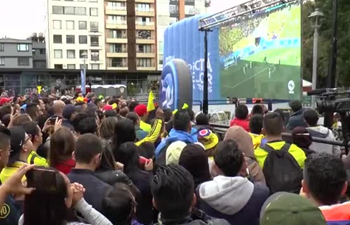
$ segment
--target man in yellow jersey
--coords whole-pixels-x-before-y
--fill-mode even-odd
[[[146,121],[148,117],[147,106],[143,104],[140,104],[135,107],[134,111],[140,118],[140,128],[144,131],[148,133],[151,131],[151,125],[145,122]]]
[[[263,132],[265,134],[267,141],[266,145],[268,145],[272,148],[277,151],[282,149],[281,148],[287,143],[282,140],[283,123],[281,117],[276,113],[272,112],[265,115],[263,121]],[[294,158],[302,170],[304,166],[304,162],[306,158],[305,152],[297,146],[293,144],[291,144],[288,151]],[[261,168],[263,169],[265,160],[269,153],[265,150],[259,146],[254,152],[257,160]]]
[[[48,166],[46,159],[41,157],[33,150],[34,148],[31,139],[21,126],[14,126],[9,129],[11,133],[11,146],[9,159],[6,167],[1,171],[0,175],[0,179],[3,184],[13,173],[14,173],[22,166],[25,164],[34,164],[40,166]]]
[[[259,114],[254,114],[250,119],[249,123],[250,133],[249,133],[252,139],[253,143],[254,149],[256,149],[266,144],[266,139],[262,133],[263,125],[263,115]]]

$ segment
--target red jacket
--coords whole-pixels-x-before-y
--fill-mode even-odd
[[[230,127],[233,126],[239,126],[241,127],[248,132],[250,132],[249,125],[249,121],[247,120],[242,120],[235,118],[234,119],[230,121]]]
[[[71,169],[75,167],[76,163],[72,158],[70,159],[69,159],[65,161],[58,163],[55,167],[57,170],[65,174],[66,174],[70,173]]]

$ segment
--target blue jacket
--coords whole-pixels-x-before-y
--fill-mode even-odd
[[[18,204],[20,202],[16,202],[12,197],[13,196],[7,196],[5,200],[4,204],[1,209],[0,216],[0,225],[7,225],[18,224],[18,221],[22,213],[21,208]]]
[[[308,126],[305,121],[304,119],[303,112],[304,114],[304,109],[302,109],[292,114],[288,121],[288,123],[286,127],[287,130],[292,130],[297,127],[306,127]]]
[[[227,220],[232,225],[240,224],[255,225],[259,225],[260,210],[269,195],[269,190],[264,184],[254,184],[246,178],[240,177],[232,177],[217,176],[213,180],[201,184],[198,189],[198,195],[199,199],[198,207],[210,216]]]
[[[158,145],[156,149],[155,155],[156,159],[160,154],[162,150],[166,145],[176,141],[182,141],[188,143],[193,143],[198,142],[197,136],[195,135],[193,135],[187,132],[175,130],[176,129],[172,129],[169,134],[169,137],[162,140],[160,144]]]

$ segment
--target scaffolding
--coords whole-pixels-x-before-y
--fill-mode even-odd
[[[260,11],[265,10],[268,8],[278,7],[284,4],[294,3],[303,1],[301,0],[248,0],[243,3],[222,11],[203,18],[199,20],[199,31],[206,31],[212,29],[212,28],[228,22],[235,23],[241,21],[242,19],[246,19],[252,16]]]

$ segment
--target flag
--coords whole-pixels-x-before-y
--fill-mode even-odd
[[[154,102],[155,98],[153,93],[154,92],[150,91],[148,99],[147,108],[147,112],[149,112],[155,110],[155,107]]]
[[[189,107],[187,103],[184,103],[183,107],[181,108],[184,109],[188,109]]]
[[[41,94],[42,86],[37,86],[38,95],[39,94]]]

